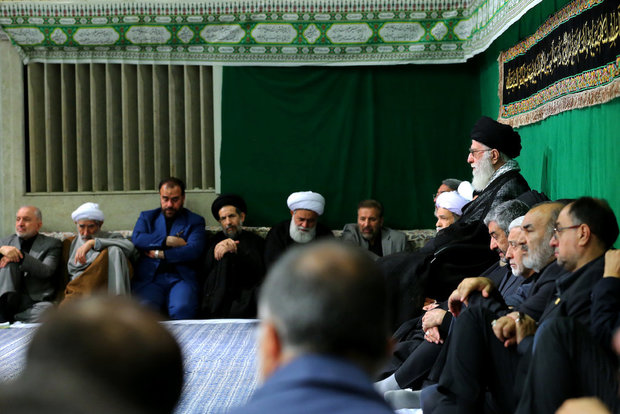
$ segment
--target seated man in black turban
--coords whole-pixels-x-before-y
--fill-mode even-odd
[[[257,290],[264,277],[265,267],[263,259],[264,255],[264,239],[250,231],[243,231],[242,226],[247,214],[247,207],[245,201],[240,196],[232,194],[222,194],[214,201],[211,208],[213,216],[219,221],[222,231],[213,237],[208,244],[203,273],[205,277],[203,292],[199,316],[203,318],[256,318],[256,298]]]
[[[462,215],[458,222],[441,231],[418,252],[393,255],[379,260],[378,264],[387,276],[392,297],[394,326],[398,326],[408,319],[419,314],[425,297],[441,300],[445,299],[464,277],[477,276],[492,263],[497,261],[497,257],[490,257],[488,248],[490,237],[483,221],[490,210],[501,203],[516,198],[530,189],[525,179],[521,176],[518,164],[514,159],[521,153],[521,140],[519,134],[510,127],[483,115],[473,127],[471,133],[471,144],[467,160],[473,171],[474,200],[462,207]],[[442,257],[434,258],[443,249]]]

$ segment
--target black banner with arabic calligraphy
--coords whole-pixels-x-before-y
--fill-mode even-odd
[[[578,107],[586,106],[573,98],[571,102],[560,105],[556,104],[544,113],[540,113],[542,107],[570,95],[617,83],[614,88],[616,94],[618,89],[620,54],[620,5],[617,0],[576,0],[548,19],[535,33],[500,56],[500,118],[516,126],[538,121],[552,114]],[[532,111],[539,111],[525,119],[510,119]],[[588,100],[589,104],[599,103],[614,97],[608,96],[601,99]]]

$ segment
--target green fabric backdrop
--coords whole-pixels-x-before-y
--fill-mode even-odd
[[[620,164],[620,99],[616,99],[608,103],[562,113],[548,118],[540,122],[519,128],[523,143],[523,150],[519,160],[525,177],[533,188],[543,191],[552,199],[565,198],[572,198],[588,195],[607,199],[617,216],[620,217],[620,176],[618,172]],[[499,97],[497,92],[499,76],[497,58],[500,52],[507,49],[535,31],[548,16],[571,1],[562,1],[545,1],[525,15],[522,19],[499,38],[494,43],[480,59],[480,79],[483,113],[497,114],[499,110]],[[620,246],[618,241],[616,247]]]
[[[316,67],[286,68],[224,68],[221,167],[222,192],[239,192],[247,199],[250,211],[248,221],[249,225],[271,225],[287,217],[286,198],[290,192],[310,189],[323,193],[327,199],[325,222],[334,228],[355,220],[355,206],[360,199],[374,197],[386,205],[386,224],[396,228],[434,228],[433,208],[430,196],[444,177],[470,179],[471,171],[466,161],[470,127],[482,113],[495,118],[499,112],[497,55],[538,28],[548,16],[569,2],[545,0],[494,42],[488,50],[465,64],[447,65],[342,68]],[[620,99],[609,103],[561,114],[519,129],[524,148],[518,160],[531,187],[546,192],[552,199],[588,195],[607,198],[615,212],[620,215],[620,200],[618,167],[620,159]]]
[[[286,197],[293,191],[311,190],[320,192],[328,199],[324,221],[334,229],[355,220],[357,202],[365,198],[377,198],[385,204],[386,224],[398,228],[434,228],[432,195],[442,179],[451,176],[469,179],[470,169],[466,162],[469,129],[480,114],[477,69],[470,64],[460,65],[323,68],[225,68],[223,90],[223,134],[221,154],[221,183],[223,192],[238,192],[246,198],[249,206],[248,224],[271,225],[287,217]]]

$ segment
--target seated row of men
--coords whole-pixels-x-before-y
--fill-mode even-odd
[[[78,236],[71,240],[66,268],[69,280],[64,290],[63,303],[102,289],[113,295],[127,295],[132,293],[171,318],[182,319],[197,317],[256,317],[256,290],[264,278],[265,271],[288,247],[333,235],[332,231],[316,219],[323,213],[325,201],[320,194],[308,191],[291,194],[287,201],[292,217],[274,226],[265,239],[242,228],[248,208],[242,197],[232,194],[221,195],[213,202],[211,210],[223,229],[208,241],[203,218],[184,208],[184,184],[176,178],[167,178],[160,183],[161,208],[141,213],[130,241],[120,234],[102,230],[105,216],[97,204],[88,202],[78,207],[71,216],[76,225]],[[61,263],[62,245],[57,239],[38,234],[43,222],[40,210],[32,205],[18,209],[16,220],[16,233],[0,241],[0,317],[4,320],[29,322],[36,321],[44,310],[52,306],[58,286],[58,270],[65,270]],[[367,200],[360,203],[358,210],[358,222],[346,225],[341,239],[364,247],[373,258],[406,250],[406,234],[383,227],[383,206],[375,200]]]
[[[434,358],[443,366],[438,385],[425,388],[422,395],[424,413],[479,412],[553,413],[562,403],[559,413],[582,412],[606,414],[618,412],[620,401],[618,397],[617,355],[620,351],[620,251],[607,250],[619,234],[615,215],[604,201],[586,197],[577,200],[543,203],[529,209],[519,201],[509,202],[494,210],[486,222],[493,239],[490,246],[511,266],[494,265],[484,276],[464,280],[447,302],[450,313],[434,306],[421,320],[427,341],[448,351],[446,359]],[[332,240],[289,251],[270,271],[260,297],[259,367],[265,382],[246,405],[234,413],[289,413],[294,412],[391,413],[390,407],[373,390],[369,380],[390,348],[385,279],[377,266],[363,251]],[[37,332],[28,353],[28,365],[18,380],[0,389],[0,407],[7,412],[37,412],[43,407],[54,407],[63,412],[77,408],[121,412],[171,412],[181,390],[182,368],[180,353],[171,335],[140,309],[109,299],[102,302],[75,302],[62,309]],[[99,343],[109,331],[101,326],[114,326],[116,334],[110,349],[100,350]],[[65,382],[78,377],[80,387],[90,390],[86,398]],[[32,394],[33,384],[52,384],[53,393],[44,385],[42,393]],[[451,332],[438,325],[450,317]],[[140,386],[138,392],[126,385],[133,381]],[[53,376],[65,381],[57,388]],[[591,398],[565,401],[569,398],[584,396]],[[72,333],[78,340],[61,334],[57,332]],[[136,348],[145,354],[136,359]],[[439,310],[442,317],[428,315]]]
[[[485,219],[491,239],[490,248],[499,252],[500,261],[479,276],[464,279],[446,302],[426,305],[424,315],[404,323],[393,336],[397,345],[375,388],[402,406],[420,399],[420,393],[395,391],[403,389],[422,389],[422,407],[425,413],[480,412],[553,413],[566,398],[590,395],[597,396],[614,412],[620,407],[618,400],[617,361],[612,350],[611,338],[620,325],[618,310],[620,306],[620,253],[610,249],[619,235],[615,214],[604,200],[583,197],[576,200],[564,200],[540,203],[530,209],[518,200],[508,201],[495,208]]]
[[[320,194],[309,191],[291,194],[287,201],[292,218],[273,226],[266,237],[263,254],[261,241],[240,230],[248,208],[239,196],[222,195],[213,203],[212,212],[224,231],[208,243],[203,218],[183,207],[185,199],[185,183],[174,177],[160,182],[160,208],[142,212],[133,230],[131,242],[101,231],[104,215],[95,203],[86,203],[71,214],[80,234],[71,245],[68,269],[70,280],[65,291],[67,300],[104,283],[111,294],[131,294],[174,320],[198,317],[250,317],[256,314],[255,293],[266,269],[291,245],[332,236],[332,232],[318,221],[326,202]],[[529,189],[514,158],[520,154],[520,136],[510,127],[483,116],[472,129],[472,142],[467,160],[473,171],[473,200],[446,212],[461,218],[442,231],[417,254],[398,255],[405,249],[406,241],[404,234],[383,227],[383,210],[380,204],[373,201],[362,202],[358,210],[358,224],[345,226],[342,238],[364,247],[375,257],[381,257],[380,266],[387,276],[396,273],[397,277],[388,277],[390,294],[396,293],[399,297],[393,300],[399,320],[406,319],[415,307],[410,297],[421,296],[427,279],[437,281],[445,292],[453,282],[426,276],[427,256],[451,243],[486,244],[488,236],[481,222],[491,208],[506,200],[514,198]],[[16,228],[18,234],[2,241],[0,273],[10,273],[10,277],[0,277],[0,310],[4,319],[33,320],[52,299],[54,286],[46,275],[53,273],[60,260],[59,243],[37,236],[31,255],[29,243],[22,249],[22,241],[36,235],[41,226],[40,212],[35,208],[20,208]],[[456,192],[438,196],[438,227],[446,227],[440,202]],[[129,283],[130,265],[134,258],[133,279]],[[24,213],[28,214],[28,223],[21,225]],[[36,254],[37,269],[30,267]],[[404,266],[407,271],[393,270]],[[245,240],[234,240],[242,234]],[[28,230],[19,230],[25,224]],[[38,251],[43,244],[46,250]],[[242,275],[230,276],[230,272]]]
[[[378,386],[385,396],[400,389],[425,387],[422,398],[424,412],[553,412],[568,397],[590,395],[599,397],[612,413],[619,409],[617,361],[611,350],[611,337],[620,325],[620,255],[615,250],[607,252],[619,235],[616,217],[606,201],[592,198],[539,203],[541,195],[530,191],[513,158],[520,154],[520,137],[511,128],[484,117],[473,128],[468,160],[473,170],[473,200],[450,212],[460,217],[417,252],[403,252],[386,255],[373,262],[359,252],[322,244],[290,256],[272,271],[277,290],[263,290],[261,353],[264,371],[273,379],[244,412],[262,412],[288,408],[286,388],[297,389],[295,402],[322,404],[335,403],[343,410],[355,400],[367,407],[355,406],[355,412],[385,412],[363,384],[364,379],[354,374],[355,393],[342,392],[346,374],[331,376],[329,367],[338,365],[338,360],[350,360],[370,374],[389,343],[384,335],[389,305],[403,323],[394,335],[398,344]],[[273,227],[267,240],[274,239],[284,246],[309,239],[325,201],[315,193],[302,193],[288,198],[293,218]],[[136,266],[133,287],[140,286],[139,265],[144,255],[155,261],[169,257],[169,249],[161,252],[163,243],[182,243],[174,238],[188,235],[173,225],[151,245],[134,240],[142,255]],[[476,264],[473,268],[435,265],[443,260],[454,266],[454,257],[442,258],[441,252],[448,248],[466,249],[467,257],[458,256],[456,264]],[[306,300],[331,285],[340,295],[319,306]],[[447,297],[429,296],[446,302],[423,306],[428,292],[441,292],[454,284]],[[242,243],[226,246],[225,237],[213,246],[214,257],[225,248],[239,249]],[[352,283],[368,269],[375,274],[364,284]],[[489,256],[468,248],[484,246],[497,254]],[[149,232],[150,227],[139,222],[133,231]],[[333,404],[310,412],[339,411]],[[312,386],[312,376],[332,386]],[[318,364],[308,353],[325,355]],[[345,299],[366,301],[353,307]],[[358,263],[354,266],[340,261],[344,257]],[[293,268],[305,268],[295,279]],[[498,264],[497,257],[508,261],[510,266]],[[389,298],[383,307],[385,287]],[[133,289],[143,302],[146,296]],[[489,262],[485,272],[476,270]],[[163,191],[161,208],[166,212]],[[351,284],[344,290],[339,283]],[[315,279],[307,275],[319,272]]]

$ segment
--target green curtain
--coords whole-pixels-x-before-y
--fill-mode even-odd
[[[425,66],[256,68],[234,67],[224,69],[221,162],[221,184],[223,192],[237,192],[245,197],[249,206],[248,223],[254,225],[271,225],[287,217],[286,197],[293,191],[309,190],[321,192],[327,199],[324,221],[334,229],[356,220],[356,204],[364,198],[376,198],[385,204],[386,225],[397,228],[434,228],[432,195],[443,179],[449,177],[469,179],[471,174],[466,160],[470,129],[480,114],[478,71],[474,64]]]
[[[470,128],[481,114],[498,117],[498,54],[531,34],[553,13],[569,2],[544,0],[494,42],[488,50],[465,64],[451,65],[414,65],[375,67],[304,67],[286,68],[228,67],[224,69],[221,166],[222,192],[239,192],[247,199],[249,207],[248,225],[271,225],[287,217],[286,198],[291,191],[310,190],[321,192],[327,199],[325,222],[334,228],[355,220],[357,201],[366,198],[377,198],[386,205],[386,225],[398,228],[433,228],[434,222],[431,195],[444,177],[470,179],[471,171],[466,162]],[[620,100],[562,114],[519,129],[523,142],[523,151],[518,160],[531,187],[546,193],[553,199],[587,195],[606,198],[620,215],[620,196],[617,170],[619,162]]]
[[[522,168],[522,173],[532,187],[545,192],[551,199],[566,198],[574,198],[586,195],[603,198],[608,201],[616,214],[620,219],[620,176],[617,169],[620,164],[620,99],[616,99],[608,103],[562,113],[548,118],[540,122],[517,129],[522,137],[523,150],[518,160]],[[483,112],[497,114],[499,110],[499,98],[497,92],[499,76],[497,59],[501,51],[509,48],[533,32],[553,13],[568,4],[569,0],[555,1],[546,0],[529,12],[516,24],[496,40],[480,59],[480,80]]]

